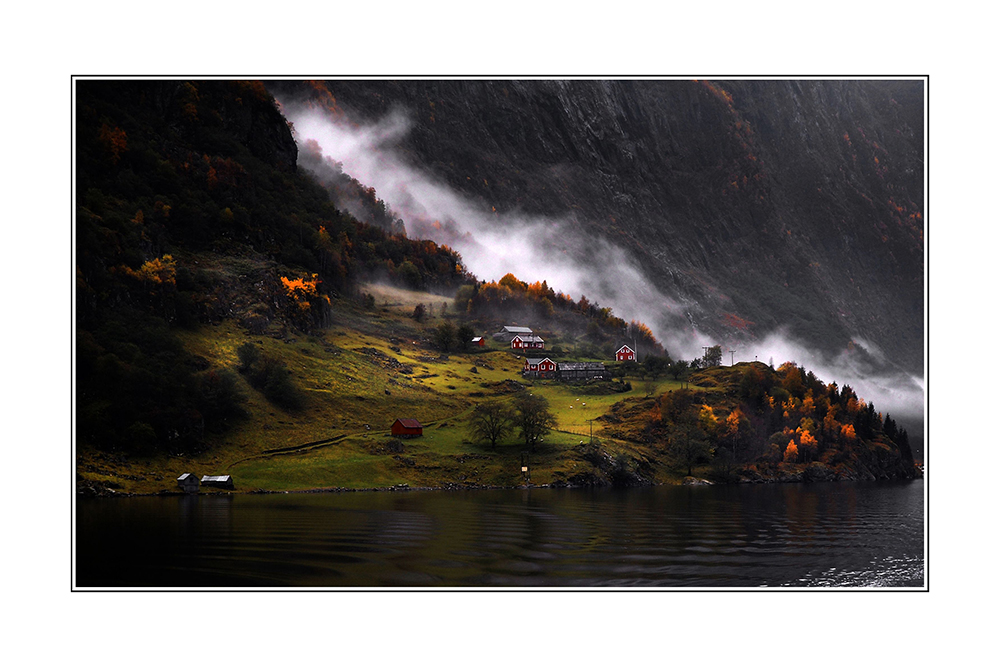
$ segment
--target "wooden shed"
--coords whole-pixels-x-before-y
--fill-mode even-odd
[[[473,345],[481,347],[485,347],[485,339],[482,337],[475,337],[470,341]]]
[[[186,493],[198,493],[200,482],[198,477],[191,473],[186,472],[177,478],[177,485]]]
[[[213,487],[229,489],[234,489],[235,487],[232,477],[229,475],[218,475],[212,476],[206,475],[201,478],[201,485],[208,487]]]
[[[401,418],[395,420],[391,427],[391,432],[394,437],[404,437],[409,438],[422,436],[422,426],[418,420],[410,418]]]

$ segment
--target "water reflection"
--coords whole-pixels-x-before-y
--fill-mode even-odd
[[[78,506],[77,585],[83,587],[254,587],[293,586],[326,587],[497,587],[684,586],[709,587],[798,586],[923,586],[923,487],[920,481],[901,485],[834,484],[707,487],[664,487],[621,491],[549,489],[499,491],[324,494],[150,498],[79,501]]]

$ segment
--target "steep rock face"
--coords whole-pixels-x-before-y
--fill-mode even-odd
[[[657,287],[687,305],[689,319],[701,330],[725,342],[761,336],[781,326],[806,343],[834,352],[849,348],[854,340],[875,343],[894,364],[918,373],[923,364],[923,82],[917,81],[351,81],[326,82],[338,106],[356,122],[372,121],[401,108],[414,123],[401,148],[411,162],[485,207],[572,219],[582,234],[602,236],[631,252]],[[286,93],[297,84],[273,84]]]

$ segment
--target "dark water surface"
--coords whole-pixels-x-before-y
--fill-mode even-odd
[[[77,502],[75,585],[79,588],[146,587],[546,587],[924,587],[924,486],[921,480],[905,483],[850,483],[664,487],[624,490],[542,489],[490,491],[255,495],[82,499]]]

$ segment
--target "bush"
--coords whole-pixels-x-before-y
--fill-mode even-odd
[[[239,371],[255,389],[262,392],[269,401],[280,407],[292,410],[300,409],[305,404],[304,396],[292,380],[286,365],[280,359],[264,354],[254,343],[245,343],[236,351],[240,360]]]

